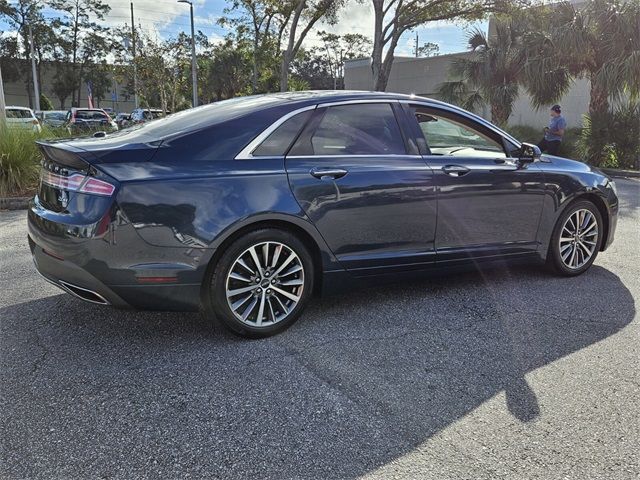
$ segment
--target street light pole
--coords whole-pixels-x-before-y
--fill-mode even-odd
[[[29,32],[30,52],[32,68],[32,72],[34,92],[34,102],[35,110],[38,111],[40,110],[39,85],[38,83],[36,63],[35,58],[34,44],[31,25],[30,24],[28,28]]]
[[[134,94],[134,103],[136,110],[139,106],[138,96],[137,79],[136,53],[136,40],[135,31],[133,2],[130,2],[131,12],[132,46],[133,68]]]
[[[6,107],[5,103],[4,90],[2,76],[1,67],[0,70],[0,128],[2,128],[6,118]]]
[[[195,38],[194,23],[193,4],[191,0],[178,0],[178,3],[188,3],[190,6],[191,32],[192,65],[192,86],[193,90],[192,95],[192,101],[193,107],[198,106],[198,98],[197,75],[197,62],[196,55]]]

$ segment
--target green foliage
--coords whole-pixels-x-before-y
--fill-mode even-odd
[[[522,37],[530,26],[529,18],[512,16],[508,18],[500,18],[496,23],[495,38],[489,39],[488,35],[478,29],[473,30],[467,39],[470,52],[467,56],[460,56],[453,61],[450,70],[453,80],[439,84],[438,91],[440,97],[447,101],[458,104],[467,109],[477,111],[481,105],[488,104],[491,108],[491,118],[494,123],[505,126],[512,111],[512,107],[518,95],[523,70],[522,53]]]
[[[640,167],[640,104],[629,103],[606,113],[598,112],[593,115],[586,115],[584,121],[584,128],[577,144],[578,151],[585,159],[591,159],[591,163],[597,166],[628,169],[636,169]]]
[[[19,128],[11,128],[0,124],[0,196],[9,196],[30,193],[37,184],[41,153],[35,143],[36,139],[69,136],[65,129],[43,129],[41,133],[37,133],[30,130]]]
[[[43,93],[41,93],[40,96],[39,101],[40,105],[40,109],[44,111],[45,110],[52,110],[54,109],[53,105],[47,96]]]

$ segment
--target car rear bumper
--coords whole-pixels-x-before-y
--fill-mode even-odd
[[[200,291],[205,268],[183,262],[156,263],[158,259],[169,259],[176,255],[186,256],[184,251],[177,252],[172,248],[154,247],[146,244],[128,224],[119,225],[117,239],[113,237],[112,232],[99,236],[83,238],[83,233],[95,231],[95,225],[72,225],[61,222],[59,216],[51,213],[39,206],[37,200],[32,202],[28,215],[28,239],[36,269],[45,279],[68,293],[88,302],[124,308],[133,308],[149,310],[165,310],[194,311],[200,308]],[[154,283],[146,283],[150,278]]]

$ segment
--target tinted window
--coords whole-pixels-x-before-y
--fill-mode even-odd
[[[301,146],[296,145],[294,154],[333,155],[402,154],[406,153],[404,142],[391,105],[384,103],[373,103],[371,104],[358,104],[337,106],[327,108],[317,127],[310,137],[304,136],[300,139]]]
[[[499,138],[494,134],[480,127],[471,126],[464,118],[457,118],[452,114],[446,117],[434,110],[417,108],[414,111],[418,123],[428,145],[432,155],[463,156],[485,156],[493,158],[500,157],[505,157],[504,148]]]
[[[6,109],[6,114],[7,118],[11,118],[24,119],[33,118],[32,114],[30,110],[16,109]]]
[[[252,153],[253,156],[280,156],[285,154],[305,124],[313,110],[308,110],[295,115],[284,122],[263,141]]]
[[[101,111],[84,110],[77,110],[75,114],[75,118],[83,120],[107,120],[107,114]]]

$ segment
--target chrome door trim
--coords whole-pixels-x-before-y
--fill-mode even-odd
[[[265,158],[282,157],[282,155],[275,155],[254,157],[252,154],[255,149],[274,131],[287,120],[300,113],[310,110],[316,109],[317,105],[313,104],[297,109],[286,114],[281,117],[264,130],[235,156],[235,160],[246,160],[256,158]]]

